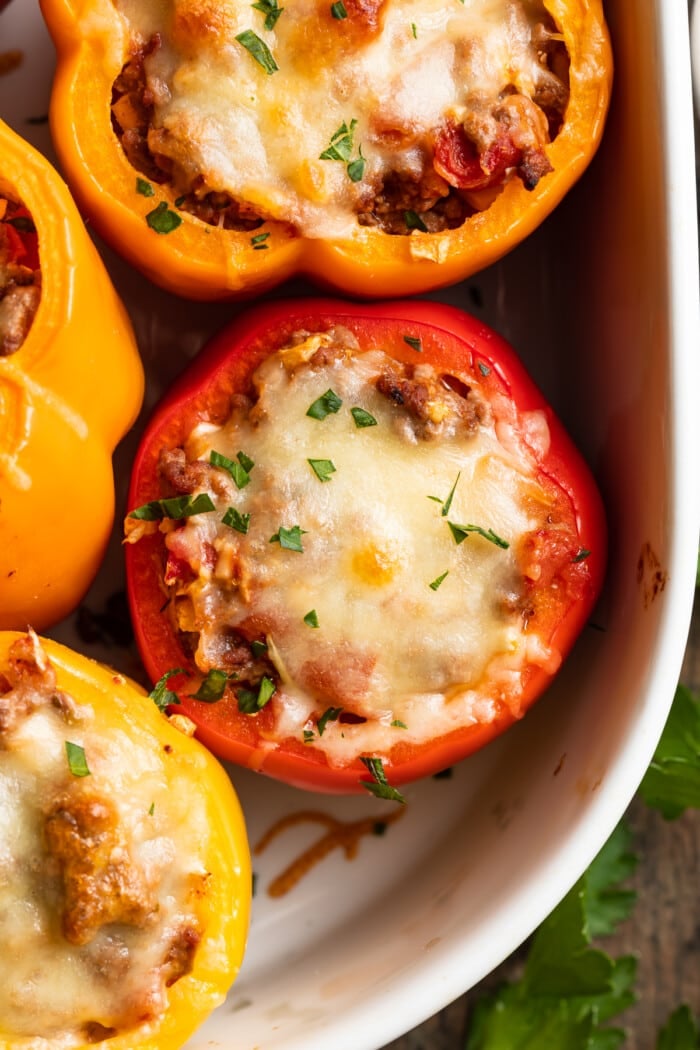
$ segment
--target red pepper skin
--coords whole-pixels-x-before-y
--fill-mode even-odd
[[[246,389],[250,375],[283,337],[299,329],[320,330],[332,323],[350,327],[361,343],[370,334],[375,345],[387,346],[394,359],[415,362],[416,352],[402,338],[407,329],[422,338],[421,360],[447,368],[480,363],[490,371],[487,381],[515,405],[519,413],[544,411],[551,437],[548,451],[540,457],[539,470],[569,497],[577,530],[578,550],[587,552],[581,561],[569,557],[567,583],[577,598],[549,626],[548,640],[565,656],[588,618],[603,583],[606,555],[606,529],[602,502],[587,466],[512,349],[492,330],[460,310],[440,304],[419,301],[378,304],[352,304],[333,300],[307,299],[269,303],[244,313],[205,348],[157,407],[144,434],[134,465],[128,505],[131,509],[162,496],[157,463],[161,449],[179,447],[199,420],[225,420],[231,394]],[[158,578],[164,564],[162,535],[156,533],[126,546],[127,586],[137,642],[147,671],[155,683],[169,668],[193,668],[190,680],[173,679],[183,706],[177,708],[198,723],[198,736],[219,756],[303,788],[330,793],[360,793],[368,772],[358,759],[344,768],[332,768],[318,751],[290,738],[273,749],[261,746],[268,710],[252,716],[239,713],[235,700],[207,704],[191,699],[199,678],[163,608],[163,591]],[[383,762],[390,785],[405,783],[447,768],[496,737],[514,721],[512,714],[503,709],[491,723],[465,727],[417,746],[400,743]],[[528,670],[522,708],[527,709],[549,683],[553,674],[533,664]],[[545,580],[550,560],[557,555],[546,537],[532,537],[533,556],[541,561]],[[545,593],[539,612],[547,620],[547,599]]]

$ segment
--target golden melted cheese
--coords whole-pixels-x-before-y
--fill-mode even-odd
[[[484,401],[478,425],[464,426],[453,390],[430,401],[425,411],[431,436],[419,433],[413,417],[378,389],[377,380],[392,364],[380,350],[360,353],[323,364],[294,366],[295,349],[274,355],[255,374],[260,398],[249,415],[218,428],[204,423],[189,437],[187,459],[208,462],[212,449],[234,461],[240,452],[254,461],[249,483],[239,489],[223,470],[210,471],[209,490],[218,512],[196,515],[165,535],[170,551],[197,569],[197,580],[185,586],[188,629],[199,632],[198,662],[203,671],[217,664],[228,630],[240,628],[246,637],[265,635],[280,684],[272,699],[276,738],[301,737],[309,720],[336,705],[365,720],[362,724],[329,723],[311,746],[323,748],[331,763],[345,764],[359,752],[384,753],[398,738],[419,741],[474,722],[491,721],[501,702],[519,714],[522,670],[529,661],[555,669],[560,657],[526,632],[516,603],[524,585],[516,554],[519,539],[539,525],[547,498],[536,480],[532,454],[514,426],[498,425]],[[343,401],[341,407],[321,420],[310,417],[307,409],[330,389]],[[223,525],[220,519],[229,506],[250,517],[245,535]],[[503,547],[473,530],[458,544],[450,525],[475,525],[509,545]],[[272,540],[281,529],[300,530],[301,553]],[[529,419],[528,433],[546,447],[548,432],[543,416]],[[352,408],[370,413],[377,425],[357,427]],[[309,460],[331,461],[322,482]],[[418,365],[415,380],[435,378],[432,368]],[[318,627],[304,620],[314,610]]]
[[[185,926],[192,924],[191,905],[206,875],[200,859],[208,831],[202,801],[167,768],[161,745],[144,733],[138,741],[117,727],[98,727],[92,707],[76,705],[62,693],[63,709],[54,704],[55,686],[43,689],[28,682],[21,687],[21,702],[29,708],[0,736],[0,1041],[20,1050],[68,1050],[159,1018],[167,1004],[167,958]],[[87,809],[108,821],[114,809],[118,820],[110,841],[112,873],[119,871],[134,898],[137,890],[149,903],[138,923],[116,922],[73,931],[72,941],[62,931],[66,902],[62,883],[60,850],[52,847],[48,829],[53,815],[68,816],[68,826],[86,817]],[[79,779],[70,772],[65,741],[84,747],[91,775]],[[89,855],[98,854],[100,833],[96,823]],[[87,910],[100,902],[86,896]]]
[[[538,26],[549,20],[541,0],[389,0],[348,5],[348,19],[333,19],[328,0],[288,0],[273,29],[265,29],[265,15],[243,0],[113,0],[123,22],[126,38],[142,46],[159,33],[160,47],[146,58],[147,83],[155,102],[151,150],[174,161],[188,187],[200,177],[205,187],[248,203],[261,216],[292,223],[301,232],[310,237],[348,236],[356,225],[358,212],[377,194],[388,171],[420,179],[433,147],[434,134],[448,120],[463,121],[468,111],[495,103],[503,93],[515,91],[530,98],[547,83],[562,88],[538,52]],[[253,31],[269,50],[277,69],[269,74],[236,37]],[[341,126],[352,127],[352,143],[344,160],[321,160]],[[365,162],[363,177],[354,182],[348,175],[346,163],[360,158]]]

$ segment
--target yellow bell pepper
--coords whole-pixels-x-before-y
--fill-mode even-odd
[[[41,0],[42,11],[56,46],[58,63],[53,87],[50,114],[54,142],[75,197],[105,238],[133,265],[166,289],[195,300],[248,297],[301,272],[323,285],[366,297],[404,296],[452,284],[497,261],[543,221],[586,168],[602,136],[612,81],[612,54],[601,0],[543,0],[567,50],[569,94],[561,127],[544,149],[551,170],[529,190],[520,178],[510,178],[492,203],[452,229],[429,233],[414,228],[409,235],[393,235],[376,226],[357,225],[349,236],[333,240],[300,236],[288,223],[267,221],[263,251],[250,233],[208,225],[186,212],[178,212],[175,195],[164,186],[148,187],[148,197],[137,191],[137,170],[130,164],[113,129],[110,111],[113,84],[129,57],[129,40],[119,13],[109,0]],[[148,227],[147,218],[158,207],[177,224],[165,235]],[[314,185],[308,185],[307,196],[314,199]]]
[[[15,936],[24,910],[16,906],[22,885],[34,886],[36,898],[25,902],[33,917],[22,950],[38,969],[29,1014],[13,1021],[0,1009],[0,1050],[14,1050],[36,1040],[71,1050],[87,1050],[97,1044],[104,1050],[177,1050],[225,996],[240,967],[246,943],[252,887],[249,851],[242,812],[228,776],[209,752],[191,736],[174,727],[142,689],[110,669],[34,633],[0,632],[0,793],[20,814],[21,834],[12,839],[11,847],[20,853],[16,879],[3,892],[15,895],[9,932]],[[147,890],[156,894],[156,904],[140,923],[128,915],[140,870]],[[97,820],[113,810],[120,815],[116,830],[81,826],[81,818]],[[103,974],[117,937],[116,966],[128,951],[127,974]],[[181,947],[169,930],[197,930]],[[13,971],[6,969],[0,996],[12,994]],[[33,875],[27,875],[21,850],[32,852]],[[58,837],[55,814],[67,818],[68,831]],[[75,912],[83,926],[80,937],[67,921]],[[127,1015],[123,1027],[107,1014],[110,1008]],[[38,719],[39,751],[33,746],[32,718]],[[120,877],[116,872],[126,855],[132,868]],[[85,917],[98,912],[95,928],[84,929]],[[147,974],[137,988],[131,970]],[[44,871],[47,890],[35,886]],[[119,982],[116,997],[108,987],[113,981]],[[78,903],[69,899],[77,884]],[[18,784],[29,802],[17,797]],[[8,777],[13,790],[2,787]]]
[[[0,121],[0,198],[24,205],[37,232],[40,275],[40,299],[31,326],[19,348],[0,356],[0,629],[43,628],[65,616],[77,604],[98,569],[112,525],[115,504],[111,453],[138,413],[143,397],[143,371],[129,320],[66,187],[48,161]]]

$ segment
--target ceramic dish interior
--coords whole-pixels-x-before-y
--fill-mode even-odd
[[[555,685],[524,720],[496,743],[454,769],[452,778],[426,781],[408,788],[406,814],[382,836],[364,838],[353,862],[335,851],[280,899],[269,896],[270,881],[319,834],[312,825],[299,825],[253,861],[258,880],[248,954],[231,996],[188,1044],[188,1050],[328,1050],[374,1050],[414,1026],[478,981],[518,945],[561,898],[601,846],[635,792],[663,725],[680,668],[690,615],[699,513],[697,393],[698,375],[697,261],[690,73],[686,11],[660,0],[607,0],[616,58],[614,101],[603,146],[586,176],[543,227],[503,262],[469,282],[432,296],[472,311],[501,331],[518,350],[590,462],[603,492],[610,523],[610,568],[603,599]],[[146,412],[207,336],[232,317],[236,307],[192,305],[154,289],[100,245],[115,281],[130,309],[150,377]],[[52,157],[45,123],[52,55],[35,0],[10,5],[0,19],[0,49],[19,48],[26,54],[20,69],[0,79],[0,114]],[[303,809],[322,810],[348,820],[375,814],[380,821],[386,805],[370,798],[330,799],[309,795],[234,769],[253,845],[278,816]],[[57,637],[138,677],[135,652],[77,632],[75,618],[54,631]],[[95,614],[123,587],[117,536],[86,605]],[[117,466],[122,501],[137,432],[118,451]],[[279,293],[309,295],[309,287],[297,282]]]

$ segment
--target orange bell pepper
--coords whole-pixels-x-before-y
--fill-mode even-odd
[[[241,966],[248,931],[252,882],[246,831],[241,808],[228,776],[206,748],[163,716],[141,688],[115,672],[55,642],[15,632],[0,632],[0,777],[0,796],[18,831],[8,845],[16,862],[8,906],[14,922],[0,927],[22,941],[23,960],[9,959],[0,966],[0,1050],[39,1044],[85,1050],[98,1044],[104,1050],[176,1050],[224,999]],[[22,1011],[22,995],[30,997],[31,1009]],[[30,992],[25,971],[33,965]]]
[[[125,257],[153,281],[178,294],[198,300],[250,296],[298,273],[348,293],[374,297],[409,295],[454,283],[496,261],[541,223],[585,169],[600,141],[609,100],[612,72],[611,50],[601,0],[543,0],[568,50],[570,94],[560,129],[544,151],[552,170],[528,190],[520,178],[510,178],[490,206],[472,215],[456,228],[432,233],[413,228],[408,235],[390,235],[378,227],[357,225],[345,239],[313,239],[300,236],[287,224],[267,220],[265,250],[253,241],[250,230],[239,232],[208,225],[185,212],[172,211],[175,196],[162,184],[139,195],[136,170],[127,159],[110,120],[111,87],[129,57],[127,32],[116,8],[105,0],[41,0],[42,10],[57,49],[58,61],[50,112],[54,142],[74,194],[101,234]],[[183,221],[167,235],[149,229],[145,217],[157,207]]]
[[[39,630],[65,616],[77,604],[98,569],[113,521],[114,489],[111,456],[115,446],[137,416],[143,396],[143,371],[129,320],[66,187],[50,163],[0,121],[0,198],[23,205],[24,228],[37,229],[40,297],[34,318],[20,346],[0,357],[0,629],[34,627]]]

